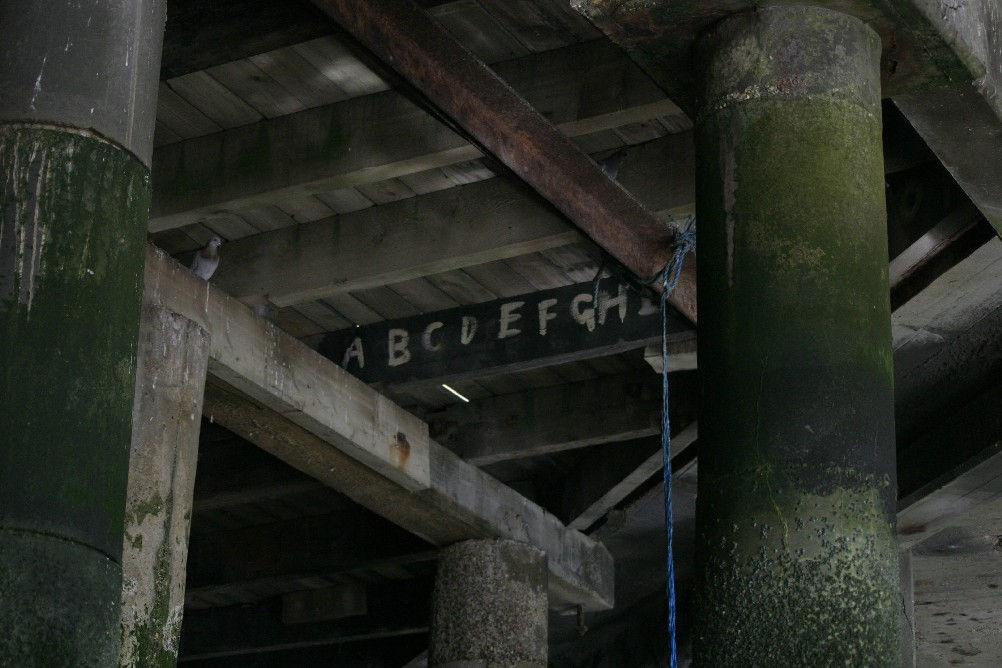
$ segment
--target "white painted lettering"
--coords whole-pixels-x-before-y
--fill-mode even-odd
[[[641,296],[641,306],[638,312],[637,311],[638,316],[644,316],[653,315],[659,313],[660,308],[650,297],[645,294]]]
[[[598,323],[603,326],[607,319],[609,310],[614,307],[618,307],[618,311],[621,322],[625,322],[627,311],[627,293],[625,284],[620,284],[618,288],[618,295],[614,298],[604,291],[600,291],[598,297]]]
[[[593,301],[592,295],[586,293],[575,296],[571,303],[570,310],[571,315],[575,322],[586,326],[589,332],[594,331],[595,327],[595,312],[594,308],[582,309],[580,304]]]
[[[392,367],[398,366],[409,362],[411,358],[411,354],[408,348],[409,342],[409,334],[405,329],[391,328],[388,333],[388,364]]]
[[[442,346],[440,342],[436,343],[432,343],[432,336],[435,330],[442,328],[445,324],[439,321],[436,321],[431,323],[425,328],[422,341],[424,349],[428,351],[435,352],[440,351]]]
[[[356,359],[358,364],[359,369],[364,368],[365,364],[364,351],[362,342],[360,337],[355,337],[352,343],[346,350],[344,354],[341,367],[347,370],[350,359]]]
[[[557,299],[550,298],[552,299],[545,299],[538,304],[539,326],[540,335],[545,336],[547,332],[547,322],[556,318],[556,313],[550,313],[548,309],[557,303]]]
[[[519,308],[523,306],[525,302],[521,301],[517,301],[501,305],[500,311],[500,327],[498,339],[503,339],[520,334],[521,330],[509,327],[511,324],[521,319],[521,315],[515,312]]]
[[[460,337],[460,341],[462,345],[467,345],[472,342],[478,327],[478,322],[476,318],[472,316],[463,316],[462,321]]]

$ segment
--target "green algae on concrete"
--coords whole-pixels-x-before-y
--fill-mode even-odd
[[[892,369],[880,125],[879,40],[858,20],[815,7],[764,9],[728,19],[702,38],[699,53],[703,78],[697,122],[697,210],[699,214],[700,366],[702,378],[700,475],[697,514],[697,605],[694,656],[700,666],[895,666],[899,665],[897,567],[894,533],[895,478]]]
[[[118,564],[89,547],[49,535],[0,528],[0,629],[0,666],[22,668],[105,668],[116,665],[118,646],[118,599],[120,595],[121,570]]]
[[[777,0],[767,3],[760,0],[570,0],[572,7],[585,16],[614,42],[630,54],[631,58],[666,91],[673,101],[690,114],[697,108],[694,99],[699,83],[693,57],[693,43],[698,35],[729,16],[757,11],[765,5],[808,6],[844,12],[864,22],[881,36],[883,45],[880,74],[883,94],[890,97],[906,92],[933,88],[970,78],[966,73],[960,60],[949,48],[950,37],[937,34],[934,28],[935,20],[922,15],[915,5],[933,3],[937,0]]]
[[[17,665],[109,665],[97,657],[116,656],[122,537],[146,223],[150,200],[148,170],[132,155],[86,132],[31,125],[0,124],[0,360],[0,535],[5,549],[0,554],[0,654]],[[87,593],[59,614],[46,613],[46,592],[57,584],[63,591]],[[87,629],[100,622],[111,627],[48,645],[39,641],[79,622]]]
[[[117,665],[140,668],[176,665],[184,599],[188,539],[198,451],[198,439],[209,350],[209,334],[197,324],[160,306],[148,304],[143,306],[139,341],[122,569],[121,649]]]

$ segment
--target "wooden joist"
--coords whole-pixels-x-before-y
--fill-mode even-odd
[[[264,233],[226,244],[221,254],[224,259],[213,282],[236,298],[265,294],[275,305],[286,306],[354,290],[370,288],[579,242],[582,237],[561,215],[513,176],[501,177],[285,229]],[[694,199],[694,152],[691,132],[684,132],[633,148],[621,168],[619,181],[653,211],[683,215],[692,211]]]
[[[276,592],[321,587],[325,579],[364,574],[380,568],[391,568],[426,562],[435,558],[435,551],[427,543],[383,519],[357,508],[357,513],[337,512],[224,531],[206,532],[195,529],[190,540],[186,593],[186,606],[193,608],[213,607],[213,599],[247,602],[254,592],[263,591],[262,599]]]
[[[194,223],[207,216],[243,210],[298,196],[368,184],[480,157],[482,152],[396,91],[386,91],[163,146],[154,151],[153,170],[155,175],[150,227],[151,233]],[[689,127],[678,108],[628,59],[613,46],[596,41],[499,64],[496,71],[566,132],[575,137],[664,116],[678,116],[680,127]]]
[[[551,604],[580,604],[592,609],[610,608],[613,600],[612,560],[606,548],[576,531],[568,530],[552,515],[427,438],[427,425],[299,342],[254,315],[250,309],[197,278],[152,246],[147,253],[145,299],[173,310],[201,324],[211,334],[210,382],[206,392],[205,414],[232,431],[406,529],[439,546],[468,538],[497,536],[530,542],[549,553]]]
[[[612,277],[595,282],[589,282],[355,328],[341,330],[328,334],[317,349],[360,379],[383,386],[424,385],[531,369],[603,356],[640,348],[660,341],[662,332],[659,306],[652,296]],[[677,316],[669,322],[669,336],[672,342],[695,339],[695,330]]]
[[[594,452],[587,452],[573,472],[569,483],[564,506],[569,526],[581,530],[585,530],[604,516],[663,469],[663,459],[660,435],[628,443],[611,445]],[[674,459],[698,439],[698,426],[695,420],[671,438],[671,454]]]
[[[1002,121],[990,104],[968,83],[948,87],[908,93],[894,98],[894,102],[954,178],[958,184],[998,232],[1002,235],[1002,184],[997,176],[1002,172]]]
[[[582,237],[557,214],[507,178],[482,182],[238,240],[226,245],[216,283],[237,299],[262,294],[278,306],[292,305],[354,290],[360,290],[573,243]]]
[[[614,182],[567,137],[507,83],[453,39],[415,4],[407,0],[370,0],[362,5],[346,0],[312,0],[322,10],[416,88],[463,129],[564,214],[587,235],[638,278],[655,280],[672,255],[673,232]],[[669,299],[673,305],[692,322],[696,321],[696,291],[694,263],[689,261]]]
[[[467,404],[458,404],[432,417],[433,432],[466,461],[481,465],[660,434],[662,397],[660,377],[648,370],[502,396],[492,397]],[[681,415],[688,414],[687,422],[695,412],[696,385],[694,375],[676,378],[676,399],[671,412]]]

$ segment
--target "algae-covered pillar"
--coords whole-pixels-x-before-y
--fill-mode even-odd
[[[696,124],[699,237],[699,366],[701,373],[699,488],[697,511],[697,604],[694,657],[700,667],[777,666],[899,666],[898,565],[895,543],[895,474],[892,369],[881,135],[879,37],[857,19],[816,7],[784,6],[737,14],[714,26],[697,44],[701,80]]]
[[[146,227],[150,199],[149,174],[164,16],[163,0],[109,0],[33,2],[0,0],[0,329],[0,657],[6,666],[114,666],[118,659],[123,527]]]

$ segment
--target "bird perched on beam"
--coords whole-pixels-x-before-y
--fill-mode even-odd
[[[217,236],[213,236],[208,242],[205,247],[197,252],[193,260],[190,268],[192,272],[204,280],[208,280],[213,274],[217,268],[219,263],[218,249],[221,244],[221,239]]]
[[[628,151],[628,147],[624,147],[598,162],[598,165],[609,178],[615,180],[617,176],[620,166],[623,160],[627,155]]]

